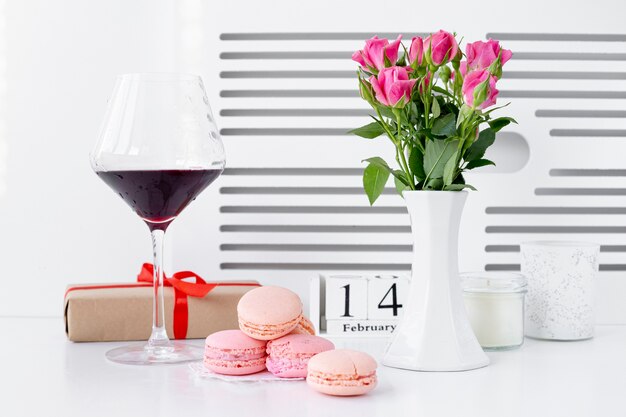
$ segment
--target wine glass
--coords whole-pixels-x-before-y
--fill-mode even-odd
[[[201,78],[195,75],[148,73],[144,74],[127,74],[118,77],[106,114],[102,131],[90,158],[92,167],[98,176],[118,194],[148,226],[151,232],[154,258],[152,333],[148,341],[109,350],[106,355],[110,361],[127,364],[151,364],[178,363],[202,359],[203,352],[200,347],[178,341],[169,341],[164,324],[163,273],[163,242],[166,229],[189,203],[222,173],[225,163],[224,148],[214,121]]]

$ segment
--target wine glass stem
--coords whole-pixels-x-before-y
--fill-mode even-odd
[[[154,264],[153,289],[153,319],[152,332],[146,348],[152,350],[160,348],[168,348],[170,344],[166,331],[164,321],[164,306],[163,283],[164,279],[163,266],[163,248],[165,231],[160,229],[153,229],[151,232],[153,248]]]

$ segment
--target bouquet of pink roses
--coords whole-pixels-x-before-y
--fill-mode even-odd
[[[462,172],[495,163],[484,158],[486,149],[494,143],[496,132],[515,120],[509,117],[492,118],[491,113],[498,108],[486,109],[495,104],[498,94],[496,84],[502,75],[502,66],[513,56],[510,50],[502,49],[498,41],[492,40],[469,43],[463,55],[454,34],[441,30],[425,38],[414,37],[408,50],[401,44],[401,35],[393,42],[375,37],[366,41],[364,49],[354,53],[352,59],[360,64],[358,75],[361,97],[371,105],[377,116],[372,123],[350,131],[369,140],[385,134],[395,146],[396,159],[400,169],[393,169],[380,157],[369,158],[363,176],[363,184],[371,205],[380,196],[390,175],[394,177],[397,190],[401,193],[405,190],[434,190],[459,191],[465,188],[475,189],[464,181]]]

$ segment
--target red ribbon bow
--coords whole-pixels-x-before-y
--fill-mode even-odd
[[[173,334],[176,339],[186,339],[188,324],[188,296],[203,298],[218,285],[226,285],[215,283],[208,284],[197,274],[191,271],[182,271],[174,273],[170,279],[164,275],[164,286],[174,288]],[[144,263],[140,272],[137,277],[137,282],[144,282],[153,283],[154,271],[154,265],[149,263]],[[187,282],[182,280],[190,278],[194,279],[194,282]]]

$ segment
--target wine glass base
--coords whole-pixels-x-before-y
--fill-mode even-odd
[[[198,346],[178,341],[172,341],[169,346],[149,349],[146,342],[140,342],[131,344],[113,349],[106,352],[106,358],[112,362],[129,365],[149,365],[178,364],[196,361],[203,359],[204,351],[203,347]]]

